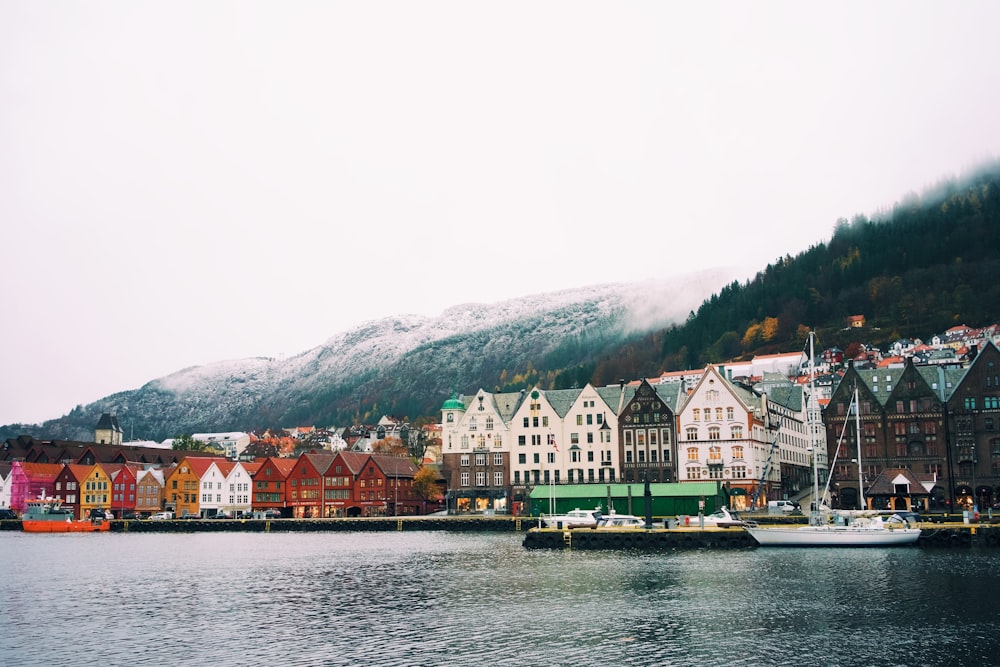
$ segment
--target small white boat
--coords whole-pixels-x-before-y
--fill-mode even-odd
[[[645,528],[645,519],[633,515],[623,514],[612,514],[601,518],[597,525],[597,530],[612,529],[641,529]]]
[[[558,515],[543,515],[540,517],[544,526],[548,528],[565,528],[588,527],[596,527],[602,516],[600,508],[596,508],[591,510],[583,510],[578,508],[564,514]]]
[[[715,512],[703,517],[704,527],[715,527],[722,528],[744,526],[745,522],[732,514],[727,507],[723,506]],[[694,519],[692,516],[692,525],[694,525]]]

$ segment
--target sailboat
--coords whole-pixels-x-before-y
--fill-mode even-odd
[[[917,542],[922,529],[909,527],[905,522],[900,528],[895,522],[887,522],[875,511],[858,510],[834,511],[822,506],[818,486],[818,456],[815,450],[813,456],[813,498],[814,508],[810,513],[810,525],[797,527],[762,527],[750,524],[745,528],[760,546],[833,546],[842,547],[910,545]],[[816,419],[816,398],[814,384],[814,332],[810,332],[810,392],[807,414],[808,431],[815,447]],[[854,411],[858,457],[860,505],[864,507],[864,492],[861,477],[861,436],[857,386],[851,404]]]

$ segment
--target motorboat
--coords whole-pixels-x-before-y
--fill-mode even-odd
[[[41,497],[25,501],[25,510],[22,516],[22,528],[24,532],[39,533],[101,532],[107,532],[110,528],[110,523],[104,518],[74,520],[72,510],[62,506],[62,500],[56,498]]]
[[[730,512],[727,507],[723,506],[716,511],[702,518],[705,527],[712,527],[723,528],[744,526],[745,522]]]
[[[578,508],[564,514],[556,515],[543,515],[540,517],[543,525],[548,528],[566,528],[589,527],[596,527],[603,516],[599,507],[591,510],[580,509]]]
[[[611,529],[644,529],[646,525],[645,519],[637,516],[626,514],[610,514],[601,518],[596,526],[598,530]]]

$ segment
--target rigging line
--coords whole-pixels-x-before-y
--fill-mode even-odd
[[[832,477],[832,472],[836,464],[842,444],[850,420],[847,418],[850,416],[852,409],[857,409],[855,402],[856,395],[852,394],[851,401],[849,405],[842,429],[838,438],[834,457],[828,466],[828,473],[823,496],[824,498],[829,491],[829,488]]]

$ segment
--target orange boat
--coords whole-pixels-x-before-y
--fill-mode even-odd
[[[25,511],[22,517],[22,528],[24,532],[40,533],[107,532],[110,528],[110,523],[104,519],[74,520],[71,510],[62,507],[62,501],[55,498],[38,498],[26,501]]]

